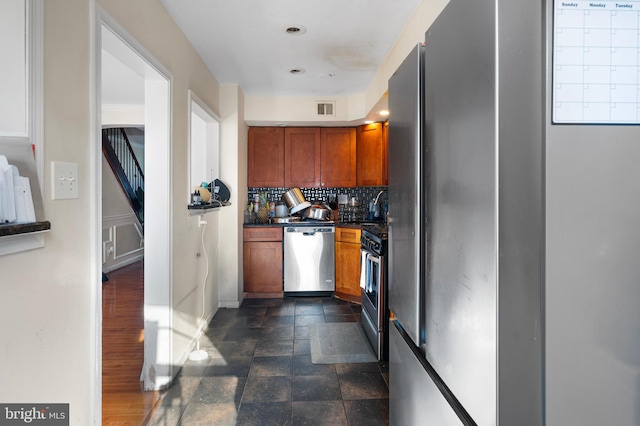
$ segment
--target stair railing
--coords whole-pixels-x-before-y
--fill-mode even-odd
[[[128,138],[123,128],[111,128],[102,130],[102,144],[103,152],[111,168],[121,185],[127,197],[132,208],[136,214],[141,224],[144,222],[143,217],[144,189],[144,175],[135,155]]]

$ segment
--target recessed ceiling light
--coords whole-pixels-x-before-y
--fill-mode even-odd
[[[387,110],[383,110],[379,111],[379,114],[383,116],[387,116],[389,115],[389,111]]]
[[[305,70],[301,68],[293,68],[295,69],[291,69],[288,71],[292,74],[301,74],[305,73]]]
[[[286,34],[291,35],[301,35],[305,33],[306,33],[306,28],[303,26],[289,26],[284,29],[284,30]]]
[[[372,124],[375,122],[372,120],[366,120],[365,119],[364,124]]]

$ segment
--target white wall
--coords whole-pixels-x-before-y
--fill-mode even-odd
[[[104,126],[115,127],[144,126],[144,105],[108,105],[102,104],[102,122]]]
[[[25,136],[28,131],[27,97],[28,93],[27,66],[27,44],[30,40],[24,36],[26,30],[24,17],[25,11],[24,0],[5,0],[1,6],[0,21],[0,55],[5,63],[13,66],[3,66],[0,70],[0,92],[2,96],[0,100],[0,134]]]
[[[230,189],[232,207],[225,207],[220,213],[220,224],[219,245],[222,249],[220,253],[220,307],[237,307],[242,302],[243,288],[242,235],[243,211],[246,206],[247,194],[247,128],[244,115],[244,97],[238,85],[222,85],[221,90],[221,140],[220,149],[221,181]]]

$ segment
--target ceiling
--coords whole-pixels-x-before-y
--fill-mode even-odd
[[[160,0],[217,79],[220,84],[238,84],[246,96],[344,96],[365,92],[374,75],[419,4],[419,0]],[[290,27],[297,27],[302,30],[292,35],[285,30]],[[301,70],[295,74],[290,70]]]
[[[237,84],[246,96],[314,96],[325,99],[364,93],[413,14],[422,0],[160,0],[169,12],[220,84]],[[144,73],[125,64],[116,45],[120,44],[110,31],[103,32],[102,81],[102,105],[139,106],[144,105]],[[378,120],[377,111],[387,108],[387,98],[385,93],[365,119]],[[298,35],[289,35],[285,29],[296,26],[302,29]],[[293,68],[304,72],[291,74]]]

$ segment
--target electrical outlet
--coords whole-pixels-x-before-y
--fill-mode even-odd
[[[72,163],[58,162],[54,161],[52,164],[52,200],[71,199],[75,199],[79,198],[78,191],[78,163]]]

